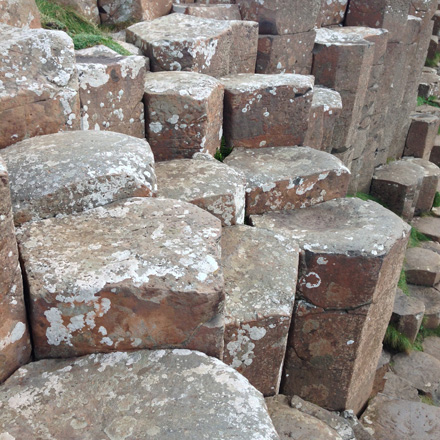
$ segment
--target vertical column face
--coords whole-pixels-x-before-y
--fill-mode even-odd
[[[6,379],[18,368],[29,361],[31,351],[23,293],[22,276],[19,262],[12,214],[8,172],[4,162],[0,157],[0,286],[0,383]]]
[[[100,17],[102,23],[120,23],[129,22],[150,21],[170,13],[172,6],[172,0],[98,0],[98,4],[100,8]]]
[[[440,123],[440,117],[437,115],[429,113],[420,113],[414,112],[411,116],[411,123],[406,141],[404,153],[405,155],[428,160],[429,158],[437,136]]]
[[[296,303],[288,345],[281,391],[288,395],[296,394],[321,406],[336,410],[348,408],[358,412],[369,397],[382,347],[382,340],[392,312],[395,291],[409,235],[409,226],[391,212],[372,202],[363,202],[357,199],[341,199],[320,204],[307,209],[282,213],[270,213],[250,218],[255,226],[274,230],[295,238],[301,249]]]

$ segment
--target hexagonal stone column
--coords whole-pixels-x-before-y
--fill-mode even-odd
[[[225,309],[225,345],[224,362],[243,374],[254,386],[266,396],[278,393],[294,302],[297,276],[298,248],[294,241],[273,232],[246,226],[227,227],[223,230],[221,242],[222,250],[222,265],[224,273],[226,298]]]
[[[306,147],[275,147],[273,148],[249,149],[235,149],[225,160],[226,164],[244,173],[247,181],[246,188],[246,215],[260,214],[265,212],[303,208],[335,198],[345,197],[351,172],[333,155]]]
[[[0,384],[18,368],[29,361],[31,349],[27,325],[27,320],[23,294],[23,287],[14,228],[9,187],[9,178],[5,163],[0,156],[0,285]]]
[[[106,130],[123,133],[141,138],[145,138],[145,124],[143,99],[145,75],[148,68],[148,59],[142,56],[121,56],[109,49],[102,51],[97,57],[96,52],[93,48],[75,52],[79,77],[81,108],[81,130]]]
[[[306,209],[265,214],[261,216],[251,216],[251,223],[258,227],[275,231],[295,239],[301,248],[296,303],[288,345],[281,389],[284,394],[296,395],[326,408],[337,410],[348,408],[359,411],[369,398],[373,384],[376,368],[382,349],[382,340],[392,312],[396,287],[398,281],[410,230],[409,226],[394,214],[374,202],[365,202],[355,198],[333,200]]]
[[[425,307],[424,318],[424,327],[430,329],[437,329],[440,325],[440,292],[437,288],[433,287],[429,287],[413,285],[409,284],[408,286],[410,295],[412,297],[420,300],[424,303]]]
[[[39,438],[67,438],[74,440],[93,438],[121,439],[126,438],[146,439],[155,437],[168,440],[210,439],[215,440],[279,440],[267,411],[263,397],[249,382],[233,369],[214,358],[210,358],[202,353],[185,350],[143,350],[132,353],[119,352],[86,356],[78,359],[60,360],[46,360],[32,363],[18,371],[2,389],[0,400],[1,407],[0,424],[5,439],[35,440],[35,426],[44,426],[44,435]],[[22,396],[33,396],[34,404],[30,405]]]
[[[133,198],[88,211],[80,215],[45,220],[26,224],[19,231],[18,238],[26,277],[29,285],[30,309],[35,354],[38,359],[49,357],[70,357],[96,352],[172,347],[195,349],[217,357],[222,357],[224,331],[223,312],[223,281],[218,243],[221,231],[220,221],[208,213],[193,205],[176,200],[147,198]]]
[[[110,24],[114,23],[135,22],[150,21],[165,15],[169,14],[172,8],[172,0],[97,0],[100,11],[101,22]]]
[[[411,123],[406,141],[405,149],[404,152],[405,156],[412,156],[428,160],[435,142],[435,137],[437,136],[440,124],[440,116],[430,113],[421,113],[415,112],[411,114]]]
[[[220,78],[225,87],[224,118],[224,135],[228,146],[251,148],[302,145],[304,140],[308,122],[308,117],[312,101],[314,81],[313,77],[293,74],[267,75],[251,74],[241,74]]]
[[[222,134],[224,87],[220,82],[210,76],[189,72],[159,72],[148,74],[145,82],[144,97],[146,116],[146,135],[157,161],[184,158],[190,158],[197,152],[204,152],[213,155],[220,146]]]
[[[23,141],[2,151],[1,155],[8,165],[11,175],[11,192],[15,224],[52,217],[62,214],[77,213],[118,200],[136,196],[145,197],[154,195],[156,191],[156,178],[154,172],[154,158],[148,143],[144,140],[117,133],[90,131],[75,131],[37,137]]]
[[[407,283],[425,286],[436,286],[440,281],[440,255],[434,251],[419,247],[415,247],[407,250],[405,258],[404,268],[405,270]]]

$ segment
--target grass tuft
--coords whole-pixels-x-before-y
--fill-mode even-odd
[[[436,53],[434,58],[432,59],[427,58],[425,62],[425,66],[433,68],[438,67],[438,66],[440,62],[440,53]]]
[[[414,347],[410,340],[406,336],[401,334],[391,323],[387,328],[385,336],[383,342],[384,346],[389,350],[397,352],[403,352],[408,353],[412,351]]]
[[[436,192],[433,204],[433,207],[440,207],[440,192]]]
[[[436,101],[438,98],[435,96],[431,96],[427,99],[423,97],[419,96],[417,99],[417,106],[428,105],[435,107],[440,108],[440,106]]]
[[[365,201],[373,201],[377,203],[386,208],[388,207],[381,201],[381,200],[374,196],[361,192],[356,192],[356,193],[351,195],[347,195],[347,197],[355,197]]]
[[[431,241],[428,237],[419,231],[414,227],[412,227],[411,230],[410,237],[408,245],[408,248],[418,247],[420,246],[422,242]]]
[[[404,269],[402,268],[400,275],[399,281],[398,282],[398,286],[406,296],[410,296],[410,294],[406,278],[406,274]]]
[[[228,147],[226,146],[226,142],[224,137],[222,137],[221,141],[221,145],[219,149],[217,149],[216,154],[215,152],[214,158],[221,162],[223,162],[226,157],[233,151],[233,147]]]

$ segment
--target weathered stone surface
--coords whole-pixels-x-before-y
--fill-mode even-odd
[[[114,23],[135,22],[150,21],[169,14],[172,8],[172,0],[98,0],[98,5],[100,9],[100,17],[102,23]]]
[[[220,77],[229,73],[232,38],[232,27],[228,21],[213,20],[181,14],[171,14],[152,21],[146,21],[135,24],[127,29],[127,41],[141,48],[143,52],[150,60],[152,72],[177,70],[190,71],[207,74],[216,77]]]
[[[154,195],[157,189],[154,171],[154,160],[153,155],[146,141],[117,133],[88,131],[90,132],[75,131],[55,134],[28,139],[2,151],[1,155],[5,159],[11,174],[11,192],[15,223],[19,225],[23,223],[56,216],[60,214],[72,214],[130,197],[146,197]]]
[[[242,173],[217,161],[190,159],[175,160],[157,163],[155,169],[158,182],[158,196],[190,202],[211,213],[222,221],[222,225],[227,226],[244,223],[245,207],[245,195],[246,179]]]
[[[285,35],[260,35],[258,42],[258,49],[256,69],[256,73],[270,74],[281,73],[293,73],[307,75],[311,73],[313,58],[313,50],[316,34],[315,30],[308,30],[310,31],[300,33]]]
[[[74,10],[92,22],[98,25],[101,23],[99,11],[98,6],[98,0],[53,0],[53,3],[60,4],[58,5],[66,6]]]
[[[142,56],[121,56],[110,50],[97,54],[95,50],[86,49],[76,52],[77,67],[79,79],[81,110],[81,130],[106,130],[122,133],[141,138],[145,138],[145,124],[143,98],[145,77],[148,66],[148,60]]]
[[[377,364],[382,350],[382,341],[393,307],[395,291],[409,235],[409,226],[388,210],[373,202],[364,202],[355,198],[332,200],[303,210],[266,213],[261,216],[251,216],[251,223],[257,227],[274,230],[295,239],[301,248],[297,297],[286,357],[281,391],[290,395],[294,394],[326,408],[338,410],[348,408],[359,411],[370,395]]]
[[[288,396],[278,395],[266,399],[266,403],[268,408],[269,414],[278,433],[280,440],[308,440],[313,438],[313,440],[343,440],[336,431],[331,428],[325,423],[318,419],[290,406]]]
[[[425,286],[435,286],[440,280],[440,255],[427,249],[417,247],[415,248],[411,248],[406,251],[404,267],[406,274],[407,283]]]
[[[422,187],[424,176],[424,172],[421,167],[409,161],[399,160],[401,161],[395,161],[377,168],[373,177],[370,194],[376,197],[384,203],[387,207],[398,215],[407,220],[412,220]]]
[[[227,146],[252,148],[297,145],[302,145],[307,128],[307,121],[312,101],[314,81],[313,77],[293,74],[268,75],[250,74],[237,74],[220,79],[225,86],[224,121],[224,132]]]
[[[430,336],[426,338],[425,338],[422,345],[423,347],[424,352],[432,356],[438,360],[440,361],[440,338],[435,336]]]
[[[340,94],[333,90],[324,87],[316,86],[314,91],[311,110],[310,111],[308,128],[304,144],[312,148],[324,151],[330,153],[332,148],[332,141],[334,126],[341,113],[342,107],[342,102]]]
[[[196,16],[198,17],[205,18],[220,20],[241,20],[241,16],[240,11],[238,5],[232,4],[190,4],[186,3],[186,4],[179,5],[173,4],[173,12]]]
[[[30,310],[35,354],[38,359],[49,357],[69,357],[95,352],[172,347],[195,349],[220,358],[223,350],[224,325],[222,312],[224,297],[219,245],[221,225],[219,220],[192,204],[168,199],[134,198],[85,212],[81,215],[29,223],[19,230],[18,239],[30,292]]]
[[[375,375],[372,390],[370,396],[370,398],[375,396],[383,390],[385,385],[385,380],[384,375],[389,371],[391,359],[391,354],[384,349],[383,348],[376,368]]]
[[[258,46],[258,23],[250,21],[233,20],[228,22],[231,26],[232,32],[232,41],[229,62],[229,74],[248,73],[254,73],[256,69]]]
[[[407,156],[415,156],[413,157],[429,160],[430,155],[440,126],[440,117],[433,114],[415,112],[411,114],[411,123],[406,142],[404,153]]]
[[[146,135],[157,161],[181,158],[190,158],[197,152],[206,152],[214,155],[220,144],[223,130],[222,126],[223,116],[223,103],[224,89],[222,84],[215,79],[205,75],[187,72],[158,72],[147,75],[144,90],[144,98],[146,114]]]
[[[399,332],[404,335],[412,342],[414,342],[421,326],[425,311],[425,303],[419,299],[405,295],[400,289],[397,289],[391,321]]]
[[[37,28],[41,28],[40,14],[35,2],[35,0],[0,0],[0,22],[14,27]]]
[[[439,41],[439,37],[434,35],[432,35],[430,39],[428,50],[427,57],[429,60],[434,60],[438,51]]]
[[[37,431],[41,440],[68,438],[72,440],[97,439],[142,439],[157,438],[169,440],[249,440],[277,440],[278,436],[268,415],[263,398],[241,375],[215,358],[210,358],[202,353],[185,350],[163,350],[153,351],[143,350],[131,353],[94,354],[83,358],[66,360],[45,360],[32,363],[18,371],[1,389],[0,436],[6,439],[34,440]]]
[[[271,148],[248,149],[242,148],[236,149],[225,159],[225,163],[244,173],[247,181],[246,190],[246,215],[265,213],[263,212],[305,208],[329,200],[345,196],[350,176],[349,170],[336,158],[330,154],[307,147],[275,147]]]
[[[428,217],[418,217],[413,220],[412,225],[425,235],[434,241],[440,242],[440,218]]]
[[[18,255],[11,206],[11,201],[9,187],[9,176],[4,162],[0,157],[0,286],[0,384],[18,368],[29,360],[31,351],[24,300],[20,265],[18,261]]]
[[[338,25],[343,23],[348,5],[348,0],[322,0],[320,13],[317,20],[317,25],[322,26]]]
[[[440,10],[437,10],[434,15],[433,18],[434,24],[433,35],[440,36]]]
[[[357,440],[374,440],[370,433],[364,427],[359,421],[359,420],[352,410],[346,410],[340,413],[342,417],[350,423]]]
[[[377,396],[369,405],[361,420],[362,422],[373,435],[375,440],[401,440],[406,439],[431,440],[436,437],[437,433],[440,429],[440,408],[418,402],[414,402],[398,399],[394,399],[384,396]]]
[[[425,241],[420,243],[420,247],[434,252],[440,255],[440,243],[433,241]]]
[[[409,291],[411,296],[420,300],[425,304],[424,323],[424,327],[430,329],[436,329],[440,324],[440,291],[435,288],[412,285],[408,285]]]
[[[431,154],[429,160],[431,162],[438,166],[440,166],[440,135],[437,135],[434,141],[434,145],[431,151]]]
[[[417,388],[407,380],[401,377],[390,371],[386,373],[385,378],[385,385],[382,394],[392,398],[396,398],[409,401],[420,402],[420,399]]]
[[[440,85],[440,79],[435,69],[425,67],[423,70],[418,87],[418,95],[426,99],[432,96],[436,96],[438,94]]]
[[[79,104],[78,83],[72,39],[63,32],[38,29],[20,29],[0,24],[0,149],[29,137],[57,132],[63,130],[79,128]]]
[[[282,369],[295,297],[298,261],[298,246],[292,241],[272,232],[246,226],[236,226],[223,229],[221,242],[222,252],[222,265],[224,273],[226,298],[225,309],[225,347],[224,362],[233,367],[242,374],[260,391],[266,396],[278,394],[281,379]]]
[[[438,0],[411,0],[409,12],[411,14],[421,18],[426,22],[432,19],[435,13],[438,8]]]
[[[262,2],[258,0],[236,0],[235,3],[239,5],[243,20],[250,20],[259,22],[259,30],[260,34],[268,34],[277,35],[294,34],[308,31],[314,28],[316,22],[321,8],[321,0],[312,0],[305,2],[302,0],[266,0]]]

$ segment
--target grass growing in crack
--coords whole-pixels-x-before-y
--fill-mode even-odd
[[[436,101],[438,98],[434,96],[430,96],[430,97],[426,99],[427,98],[421,97],[419,96],[417,99],[417,106],[428,105],[435,107],[440,108],[440,106]]]
[[[406,296],[410,296],[410,294],[406,278],[406,274],[404,269],[402,268],[400,275],[399,281],[398,282],[398,286]]]
[[[425,64],[425,66],[433,68],[437,67],[440,62],[440,53],[436,53],[434,58],[433,59],[427,58]]]
[[[219,149],[217,149],[216,154],[215,152],[214,158],[221,162],[223,162],[226,157],[233,151],[233,147],[228,147],[226,146],[226,142],[224,137],[222,137],[221,141],[221,145]]]
[[[412,227],[411,230],[410,237],[408,245],[408,248],[418,247],[420,246],[422,242],[430,241],[432,240],[419,231],[414,227]]]
[[[353,197],[358,198],[364,201],[373,201],[377,203],[386,208],[388,207],[381,201],[381,200],[374,196],[361,192],[356,192],[356,193],[351,195],[347,195],[347,197]]]
[[[122,55],[130,55],[130,53],[106,34],[97,26],[75,11],[71,8],[58,5],[48,0],[36,0],[37,5],[41,15],[42,27],[46,29],[65,31],[73,39],[74,45],[76,50],[94,46],[98,44],[102,44]]]
[[[433,204],[433,207],[440,207],[440,192],[436,192]]]
[[[385,336],[383,342],[384,346],[389,350],[397,352],[403,352],[408,353],[412,351],[414,347],[410,340],[406,336],[401,333],[391,324],[387,328]]]

